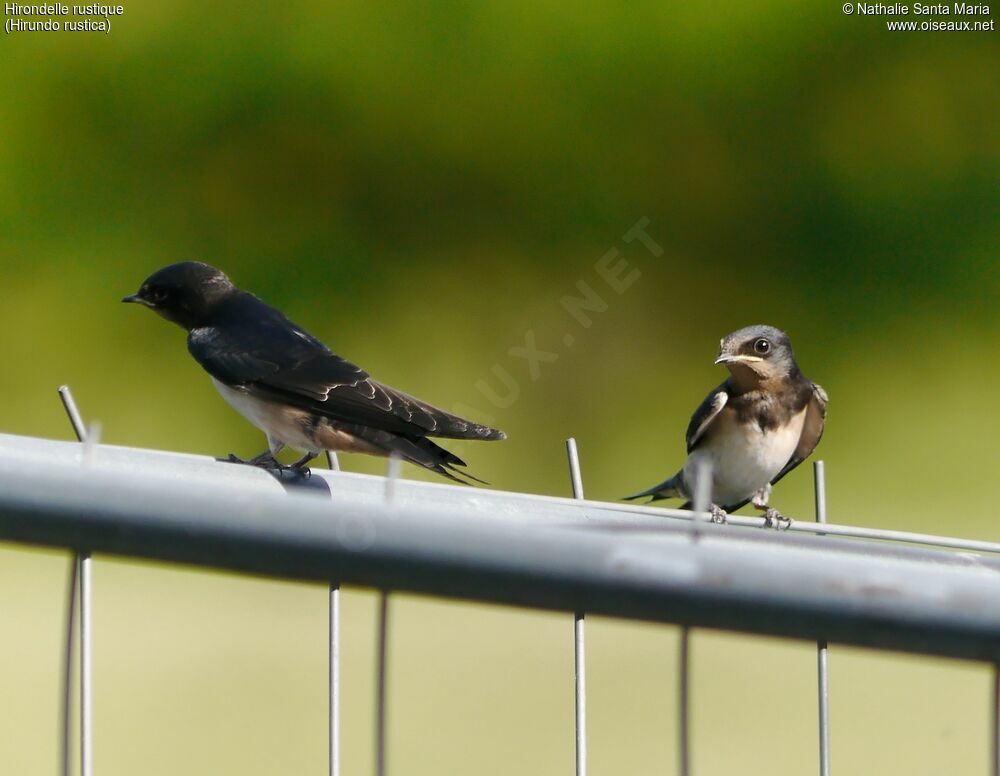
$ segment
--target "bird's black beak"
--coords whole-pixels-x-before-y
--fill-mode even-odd
[[[132,294],[124,297],[121,301],[124,303],[137,303],[149,307],[152,305],[144,298],[137,294]]]

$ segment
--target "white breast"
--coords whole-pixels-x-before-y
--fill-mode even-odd
[[[712,424],[706,436],[695,451],[690,454],[684,466],[684,478],[687,483],[694,483],[696,469],[704,459],[710,461],[713,473],[712,502],[721,505],[730,505],[746,500],[755,492],[769,483],[787,463],[799,443],[806,414],[804,409],[782,428],[768,431],[763,430],[755,423],[737,423],[735,413],[725,411]]]
[[[233,408],[266,434],[271,451],[276,454],[286,445],[305,452],[317,452],[317,444],[304,433],[307,417],[307,412],[260,399],[248,393],[231,388],[212,377],[213,384],[222,396]]]

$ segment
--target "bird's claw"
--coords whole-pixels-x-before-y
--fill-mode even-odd
[[[272,458],[269,462],[265,462],[258,465],[267,470],[281,479],[287,471],[293,478],[300,478],[307,481],[311,476],[311,470],[308,466],[297,464],[283,464]]]
[[[303,462],[297,462],[289,465],[278,462],[270,451],[248,459],[242,459],[231,452],[223,461],[251,466],[264,469],[280,477],[285,471],[303,479],[310,479],[312,470]]]
[[[239,457],[234,453],[230,453],[224,461],[243,465],[262,466],[267,459],[261,455],[251,459],[243,459]]]
[[[710,522],[717,524],[726,524],[728,516],[726,511],[724,510],[716,504],[711,504],[709,512],[710,512]]]
[[[784,516],[776,509],[769,507],[764,511],[764,527],[769,528],[773,528],[777,530],[788,530],[792,523],[792,519]]]
[[[276,469],[286,468],[275,459],[272,454],[268,452],[254,457],[250,459],[242,459],[231,452],[225,460],[228,462],[257,467],[271,470]]]

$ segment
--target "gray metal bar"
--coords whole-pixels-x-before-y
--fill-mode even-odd
[[[834,524],[821,525],[796,518],[789,527],[781,526],[784,532],[834,536],[924,546],[970,552],[1000,554],[1000,543],[987,541],[903,531]],[[711,517],[694,511],[688,511],[631,504],[610,504],[606,502],[586,501],[585,506],[600,510],[609,510],[619,517],[630,516],[656,516],[673,520],[704,521]],[[725,525],[741,528],[767,528],[763,518],[738,515],[728,515]]]
[[[474,488],[474,498],[468,489],[445,484],[405,481],[398,484],[397,501],[402,505],[432,506],[438,508],[460,507],[491,515],[506,515],[516,518],[531,510],[533,518],[548,524],[581,523],[600,529],[641,532],[648,530],[659,532],[666,525],[697,519],[707,520],[710,516],[694,512],[629,503],[613,503]],[[230,487],[261,487],[260,471],[219,461],[210,457],[133,448],[101,445],[100,456],[103,466],[138,475],[154,474],[181,484],[224,480]],[[935,535],[833,524],[822,525],[796,518],[785,534],[816,534],[882,541],[887,547],[901,543],[980,553],[1000,554],[1000,543]],[[0,434],[0,457],[6,449],[41,466],[57,463],[80,462],[80,447],[71,443],[13,435]],[[305,489],[315,493],[328,492],[331,482],[335,482],[339,496],[380,503],[384,497],[384,477],[319,470]],[[763,518],[730,515],[726,524],[731,528],[763,528]],[[271,492],[284,492],[288,484],[272,481]]]
[[[386,776],[386,746],[388,643],[389,621],[389,591],[383,588],[380,592],[377,626],[376,689],[376,735],[375,772],[377,776]],[[395,500],[401,465],[401,459],[394,454],[389,457],[387,467],[387,475],[385,479],[385,506],[391,508]]]
[[[380,591],[377,626],[376,687],[376,735],[375,770],[376,776],[386,776],[386,724],[387,702],[387,669],[388,647],[389,603],[389,594],[385,591]]]
[[[330,776],[339,776],[340,772],[340,587],[338,583],[329,583],[329,650],[328,654],[329,696],[328,743],[329,747],[328,762]],[[339,471],[339,461],[335,452],[327,451],[327,462],[330,470]]]
[[[575,715],[576,776],[586,776],[587,768],[586,686],[585,641],[585,614],[577,610],[574,614],[574,655]],[[566,439],[566,446],[572,490],[575,499],[585,499],[579,457],[575,438]]]
[[[993,667],[992,682],[992,700],[990,737],[991,741],[991,766],[993,776],[1000,776],[1000,664],[995,663]]]
[[[71,776],[71,761],[70,748],[73,687],[73,646],[76,628],[75,624],[77,605],[77,589],[79,574],[79,557],[75,552],[71,557],[68,576],[64,635],[60,718],[61,722],[60,737],[60,771],[63,776]]]
[[[0,435],[0,540],[67,547],[297,579],[328,581],[573,612],[577,611],[733,630],[1000,662],[1000,558],[888,544],[709,525],[693,545],[687,523],[622,514],[609,504],[599,508],[570,500],[503,494],[472,488],[399,482],[392,507],[368,495],[370,483],[386,486],[383,479],[319,470],[307,481],[277,478],[259,469],[195,457],[100,446],[86,470],[79,466],[79,445]]]
[[[690,772],[690,651],[691,634],[688,625],[683,625],[680,631],[679,644],[678,737],[679,776],[689,776]],[[694,513],[701,515],[707,514],[710,503],[712,468],[708,461],[702,461],[695,471],[694,496]],[[701,536],[698,525],[700,521],[696,519],[692,524],[692,541],[698,542]]]
[[[578,449],[575,438],[570,438],[566,440],[566,447],[573,498],[579,500],[585,499]]]
[[[81,776],[93,776],[92,716],[92,607],[91,603],[92,577],[92,566],[90,552],[81,552],[79,565],[80,575],[79,585],[80,595],[80,676],[81,754]]]
[[[329,591],[329,772],[331,776],[339,776],[340,770],[340,643],[339,637],[340,627],[340,589],[338,584],[331,584]]]
[[[694,495],[692,501],[693,510],[692,515],[692,538],[697,541],[701,533],[699,524],[703,522],[712,522],[711,516],[708,511],[711,505],[711,488],[713,471],[711,461],[702,459],[695,470]]]
[[[1000,776],[1000,663],[993,663],[992,707],[990,711],[990,764],[993,776]]]
[[[58,393],[62,402],[75,434],[79,442],[83,442],[86,437],[86,427],[79,412],[71,391],[68,385],[63,385],[58,388]]]
[[[681,776],[689,776],[690,770],[690,726],[689,722],[690,702],[690,627],[682,626],[680,630],[679,645],[679,683],[678,698],[679,704],[678,715],[678,737],[679,741],[678,752],[679,766],[678,771]]]
[[[71,573],[75,581],[70,587],[71,596],[68,602],[67,617],[67,632],[70,636],[65,657],[64,675],[66,679],[66,687],[64,691],[63,750],[63,767],[65,775],[69,773],[70,679],[72,672],[72,654],[71,641],[77,601],[75,593],[79,589],[80,628],[80,776],[92,776],[92,656],[91,585],[92,573],[90,552],[82,551],[74,554]],[[99,425],[88,433],[69,386],[64,384],[57,390],[78,441],[84,445],[81,462],[86,465],[90,463],[94,446],[99,439]]]
[[[577,611],[574,615],[574,661],[575,705],[576,773],[580,776],[585,776],[587,772],[587,735],[586,712],[586,661],[585,638],[585,615]]]
[[[81,776],[93,776],[93,729],[92,632],[92,573],[93,561],[90,550],[86,549],[79,552],[80,579],[79,583],[80,603],[80,646],[81,760],[80,770]],[[99,444],[101,429],[100,423],[94,422],[88,428],[83,442],[82,465],[87,470],[93,462],[95,448]]]
[[[828,645],[826,639],[817,642],[818,701],[820,772],[821,776],[830,776],[829,721]],[[814,463],[815,505],[816,523],[825,524],[827,519],[826,504],[825,471],[824,461],[820,460]]]

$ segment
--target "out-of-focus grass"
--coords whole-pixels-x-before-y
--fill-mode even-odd
[[[381,379],[448,408],[466,404],[510,433],[504,444],[454,444],[473,472],[506,489],[568,494],[562,440],[578,437],[588,497],[612,499],[658,480],[680,465],[688,414],[725,373],[711,364],[719,337],[750,322],[770,322],[790,331],[803,369],[831,395],[829,428],[818,453],[827,459],[831,520],[998,539],[989,489],[996,477],[997,291],[997,49],[988,35],[888,35],[877,20],[847,17],[821,3],[759,2],[718,6],[581,6],[550,0],[540,3],[217,5],[211,11],[187,1],[129,6],[110,37],[8,36],[0,82],[0,431],[69,438],[54,388],[69,381],[87,418],[102,420],[105,441],[213,454],[258,452],[263,438],[225,406],[185,351],[182,331],[117,301],[162,264],[193,257],[213,262]],[[323,773],[325,747],[325,592],[319,588],[98,559],[96,570],[96,762],[101,773]],[[390,757],[393,773],[548,774],[573,767],[570,618],[396,596],[392,647]],[[849,773],[979,773],[985,768],[987,676],[979,667],[833,648],[832,661],[834,767]],[[699,631],[695,636],[695,762],[699,774],[798,774],[815,767],[813,647]],[[0,552],[0,755],[4,773],[42,774],[55,768],[58,655],[66,560],[57,554],[6,547]],[[588,635],[592,772],[669,773],[674,766],[676,630],[590,618]],[[373,595],[352,590],[345,595],[345,774],[371,769]],[[608,306],[584,329],[558,303],[583,280],[601,293]],[[810,472],[805,466],[778,487],[774,502],[794,516],[811,514]],[[642,276],[619,296],[595,272],[594,263],[614,247]],[[508,354],[528,333],[558,357],[533,380],[524,362]],[[500,391],[496,364],[514,376],[519,396],[508,407],[494,408],[475,385],[483,379]],[[642,217],[664,254],[656,256],[621,236]],[[380,461],[346,456],[348,468],[380,473]]]
[[[101,560],[95,578],[95,757],[103,773],[323,773],[325,765],[325,589]],[[389,736],[391,767],[405,773],[551,773],[573,767],[572,622],[571,617],[397,596],[392,599]],[[839,767],[854,773],[976,773],[986,769],[989,672],[985,667],[833,647],[831,654],[833,751]],[[815,768],[815,647],[780,641],[696,631],[693,641],[694,759],[706,773],[799,773]],[[677,629],[590,617],[587,622],[590,750],[594,772],[675,773]],[[12,773],[48,773],[54,768],[63,559],[55,554],[2,550],[5,637],[0,643],[5,704],[0,706],[5,762]],[[371,770],[375,595],[352,591],[344,594],[343,688],[345,773]],[[25,594],[12,594],[14,580]]]

